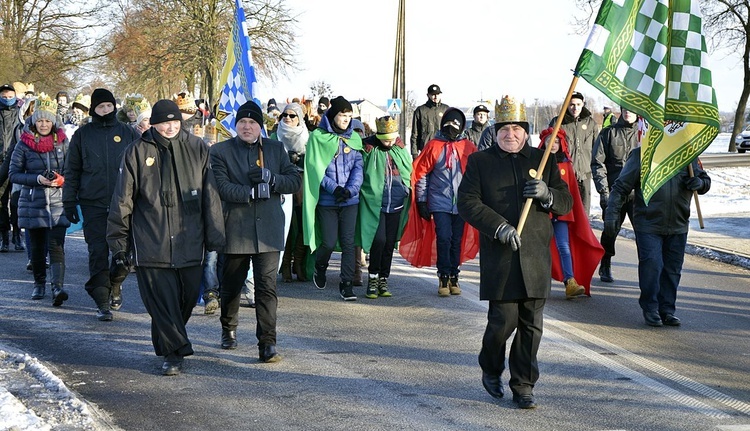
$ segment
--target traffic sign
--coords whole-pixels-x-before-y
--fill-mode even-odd
[[[387,112],[391,115],[398,115],[402,113],[402,100],[400,99],[388,99],[387,104]]]

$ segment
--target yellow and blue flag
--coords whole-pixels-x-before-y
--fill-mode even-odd
[[[235,125],[235,114],[241,105],[249,100],[253,100],[261,107],[260,101],[255,96],[255,88],[257,84],[252,60],[250,40],[244,10],[240,0],[235,0],[236,9],[235,18],[227,48],[227,57],[220,78],[222,89],[217,111],[217,131],[219,135],[219,140],[224,140],[236,136]]]

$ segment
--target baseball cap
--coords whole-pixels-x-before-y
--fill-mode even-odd
[[[427,95],[441,94],[442,92],[440,88],[437,84],[433,84],[428,87]]]

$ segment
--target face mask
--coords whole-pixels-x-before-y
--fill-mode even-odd
[[[7,107],[8,107],[12,106],[16,104],[16,98],[8,99],[4,98],[0,98],[0,105]]]
[[[454,127],[450,126],[444,126],[441,131],[443,135],[451,141],[455,141],[459,136],[460,135],[460,131]]]

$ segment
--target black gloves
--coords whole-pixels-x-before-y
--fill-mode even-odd
[[[604,234],[610,237],[616,237],[619,233],[619,229],[620,227],[617,218],[611,219],[606,219],[605,217],[604,224]]]
[[[417,202],[417,209],[420,216],[422,218],[427,221],[431,221],[431,214],[429,210],[427,202]]]
[[[496,232],[495,237],[503,244],[508,244],[513,251],[517,251],[521,245],[521,239],[516,229],[505,221],[500,226]]]
[[[543,204],[548,205],[552,199],[552,195],[547,186],[544,182],[540,180],[534,179],[527,181],[523,191],[523,198],[533,198],[539,201]]]
[[[683,182],[684,185],[688,190],[695,191],[701,190],[703,188],[704,184],[702,179],[698,177],[690,177],[688,176]]]
[[[120,251],[113,255],[110,267],[110,281],[116,284],[121,284],[124,280],[129,272],[131,264],[126,252]]]
[[[604,193],[600,193],[600,206],[603,211],[605,211],[607,207],[609,198],[609,194],[606,192],[602,192]]]
[[[76,224],[80,222],[80,218],[78,212],[78,210],[76,206],[64,206],[64,212],[66,217],[70,222],[72,224]]]
[[[252,166],[248,174],[249,180],[255,184],[262,183],[272,184],[275,182],[273,181],[274,177],[269,169]]]
[[[347,200],[351,197],[351,192],[347,189],[341,186],[338,186],[334,189],[333,194],[334,198],[335,198],[337,203],[345,202]]]

